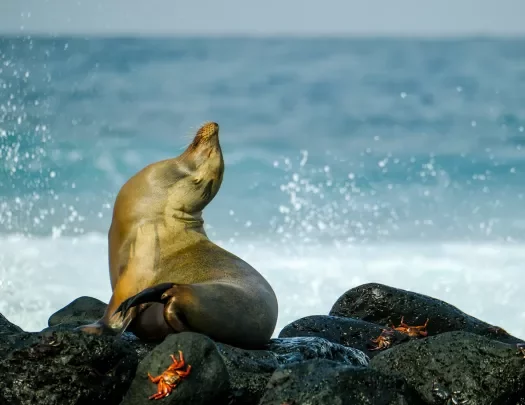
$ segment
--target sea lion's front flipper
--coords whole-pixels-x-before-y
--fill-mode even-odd
[[[99,336],[104,335],[116,335],[117,331],[114,330],[104,323],[99,321],[93,323],[79,326],[73,329],[74,331],[78,331]]]
[[[109,323],[113,325],[115,324],[119,325],[119,329],[117,331],[117,337],[120,337],[126,330],[130,324],[136,317],[138,313],[138,309],[136,306],[125,312],[120,317],[120,319],[115,322],[114,323],[113,318],[116,316],[114,315]]]
[[[118,337],[120,337],[126,330],[130,324],[137,316],[139,312],[139,307],[133,307],[121,314],[114,314],[108,322],[103,318],[93,323],[79,326],[75,330],[90,334],[99,335],[112,335]]]

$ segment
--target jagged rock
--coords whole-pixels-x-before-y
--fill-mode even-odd
[[[267,349],[271,351],[277,355],[277,359],[281,365],[291,364],[313,359],[324,359],[333,360],[341,363],[358,366],[366,366],[369,362],[368,356],[359,350],[331,342],[326,339],[318,337],[297,337],[295,338],[283,338],[271,339],[270,343],[267,345]]]
[[[105,303],[95,298],[83,296],[74,300],[64,307],[53,314],[48,320],[48,326],[53,327],[61,324],[72,325],[76,325],[76,326],[89,323],[94,322],[102,317],[107,306]]]
[[[136,375],[121,405],[128,405],[151,404],[149,397],[157,392],[157,386],[148,379],[148,372],[155,377],[163,373],[172,364],[171,353],[179,360],[179,350],[182,351],[186,364],[191,365],[190,375],[183,379],[170,395],[162,400],[162,404],[180,404],[185,403],[194,405],[215,404],[219,405],[226,403],[230,388],[229,375],[223,360],[218,351],[216,344],[209,338],[201,334],[190,332],[184,332],[169,336],[152,350],[140,363],[137,369]]]
[[[265,393],[259,404],[264,405],[280,405],[284,404],[295,405],[323,405],[327,404],[348,405],[364,404],[385,405],[420,405],[424,404],[414,390],[400,378],[379,372],[366,367],[355,367],[328,360],[310,360],[281,368],[274,373],[269,382]]]
[[[230,377],[231,393],[231,399],[234,404],[257,404],[264,392],[267,383],[275,370],[279,367],[279,363],[275,354],[269,351],[263,350],[246,350],[223,344],[217,344],[220,353],[226,366]]]
[[[0,337],[3,335],[7,335],[24,332],[23,331],[20,327],[19,327],[11,322],[1,314],[0,315]]]
[[[161,375],[171,363],[170,353],[177,356],[180,348],[192,370],[162,403],[182,403],[223,405],[280,404],[421,404],[443,404],[454,390],[461,390],[457,400],[469,399],[469,404],[525,405],[525,359],[517,353],[516,345],[520,340],[479,320],[440,300],[378,284],[367,284],[348,291],[333,307],[330,316],[308,316],[285,326],[277,339],[272,339],[260,350],[245,350],[216,342],[201,334],[189,332],[170,335],[162,343],[144,342],[127,332],[120,336],[94,336],[74,330],[78,325],[95,321],[102,316],[106,304],[88,297],[79,298],[52,316],[46,329],[39,333],[26,333],[0,315],[0,405],[50,404],[112,404],[131,405],[151,403],[148,398],[157,391],[157,386],[149,381],[146,374]],[[372,341],[392,322],[398,325],[402,315],[410,326],[422,324],[430,317],[427,330],[430,336],[410,338],[398,332],[391,335],[392,344],[385,351],[371,351]],[[435,379],[441,397],[431,390]]]
[[[151,342],[146,342],[142,341],[137,337],[133,334],[128,332],[124,332],[120,337],[121,340],[127,342],[134,350],[137,355],[139,362],[143,360],[157,345],[159,343]]]
[[[17,344],[19,344],[29,337],[30,335],[29,333],[25,332],[19,327],[8,320],[0,313],[0,358],[4,358]]]
[[[371,341],[375,339],[382,333],[383,327],[376,324],[357,319],[322,315],[315,315],[302,318],[289,324],[283,328],[279,335],[280,338],[299,337],[299,336],[320,337],[324,338],[334,343],[357,349],[365,353],[371,358],[380,352],[372,349],[376,344]],[[391,343],[390,347],[409,340],[408,336],[395,331],[391,337]]]
[[[63,331],[72,330],[81,325],[92,323],[100,319],[104,314],[107,304],[95,298],[83,296],[76,299],[61,309],[56,312],[49,318],[48,323],[49,327],[44,329],[43,332]],[[143,359],[156,345],[155,343],[143,342],[131,333],[126,332],[121,335],[120,339],[130,344],[137,354],[139,361]]]
[[[405,322],[410,325],[420,325],[425,323],[426,319],[430,319],[427,329],[429,336],[452,331],[463,331],[473,333],[503,342],[513,344],[524,341],[509,334],[502,329],[489,324],[467,314],[452,305],[438,299],[421,294],[400,289],[376,283],[368,283],[349,290],[338,299],[330,311],[329,315],[342,317],[355,318],[385,326],[391,326],[392,321],[397,327],[402,316],[406,317]]]
[[[21,346],[28,340],[32,338],[32,334],[27,332],[20,332],[22,333],[4,334],[0,334],[0,359],[4,358],[13,350],[17,347]]]
[[[131,382],[138,362],[135,352],[127,343],[110,337],[100,337],[69,331],[56,331],[31,334],[25,334],[25,339],[18,341],[16,347],[0,360],[0,404],[28,405],[33,404],[45,405],[90,404],[114,404],[120,401]]]
[[[440,334],[432,337],[411,341],[388,350],[373,358],[370,363],[370,367],[375,370],[403,377],[412,386],[416,389],[428,404],[443,404],[444,401],[433,394],[432,387],[435,381],[439,387],[450,392],[461,391],[456,398],[460,400],[468,400],[470,404],[483,405],[487,404],[514,405],[520,400],[525,400],[525,358],[517,353],[516,345],[507,344],[467,332],[458,331]]]
[[[263,395],[266,385],[274,372],[278,367],[302,362],[312,359],[328,359],[337,361],[343,364],[362,366],[367,365],[369,360],[365,354],[358,350],[333,343],[325,339],[316,337],[300,337],[296,338],[288,338],[272,339],[266,347],[267,350],[245,350],[222,344],[216,344],[229,372],[232,391],[232,402],[240,404],[256,404]]]

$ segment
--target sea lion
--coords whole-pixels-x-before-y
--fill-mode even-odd
[[[171,333],[192,331],[204,334],[217,341],[245,348],[262,346],[271,338],[277,322],[278,305],[276,296],[271,286],[261,274],[246,262],[210,241],[203,227],[202,211],[216,195],[222,183],[224,168],[224,162],[219,139],[219,125],[211,121],[203,125],[185,151],[177,157],[150,164],[130,178],[122,187],[116,197],[109,234],[109,262],[112,296],[103,317],[94,324],[81,326],[80,330],[89,333],[121,333],[127,329],[143,340],[159,340]]]

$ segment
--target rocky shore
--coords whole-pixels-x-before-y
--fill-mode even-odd
[[[120,338],[90,336],[74,330],[76,326],[99,319],[107,304],[89,297],[80,297],[49,318],[49,327],[38,333],[27,333],[0,314],[0,405],[103,404],[139,405],[158,402],[148,399],[158,391],[157,384],[149,380],[148,372],[154,377],[162,375],[172,364],[180,379],[170,395],[157,401],[161,404],[259,405],[374,404],[422,404],[525,405],[525,342],[502,329],[470,316],[450,304],[428,296],[373,283],[359,286],[348,291],[336,301],[328,315],[312,315],[293,322],[281,330],[279,336],[258,350],[245,350],[216,342],[201,334],[188,332],[171,335],[159,344],[143,343],[127,332]],[[176,365],[182,352],[185,364]]]

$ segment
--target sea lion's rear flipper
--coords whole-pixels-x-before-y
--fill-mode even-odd
[[[172,283],[163,283],[144,290],[122,302],[119,306],[112,314],[110,324],[112,329],[119,328],[119,336],[131,325],[130,330],[137,336],[146,340],[150,340],[161,339],[171,333],[189,330],[182,315],[177,311],[176,306],[170,305],[175,302],[178,298],[179,285]]]
[[[157,302],[162,303],[165,301],[161,298],[165,292],[170,289],[176,284],[173,283],[164,283],[148,288],[129,298],[122,302],[112,315],[113,316],[119,312],[120,312],[123,317],[130,309],[139,305],[152,302]]]

